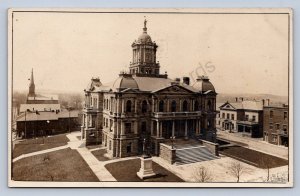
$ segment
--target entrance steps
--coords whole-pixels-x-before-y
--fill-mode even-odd
[[[177,165],[181,165],[186,164],[199,162],[217,159],[218,157],[213,154],[204,146],[199,146],[191,145],[189,146],[184,146],[184,148],[176,149],[176,153],[175,164]]]

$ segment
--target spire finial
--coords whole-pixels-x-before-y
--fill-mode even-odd
[[[147,26],[146,28],[147,22],[146,17],[144,15],[145,20],[144,18],[144,28],[143,29],[144,33],[147,33]]]

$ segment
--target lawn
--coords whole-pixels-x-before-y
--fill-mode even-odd
[[[104,161],[111,160],[103,155],[107,152],[105,149],[98,149],[100,150],[95,150],[91,152],[99,161]]]
[[[278,167],[286,165],[288,165],[288,161],[284,159],[283,159],[270,155],[260,152],[250,149],[238,146],[231,146],[233,147],[229,147],[221,149],[219,153],[226,155],[230,157],[235,158],[241,161],[248,163],[260,168],[267,168],[267,167],[271,168]],[[242,160],[247,160],[245,161]]]
[[[78,152],[69,148],[61,150],[49,153],[25,158],[17,161],[13,163],[12,168],[12,179],[16,181],[53,181],[76,182],[94,182],[99,181],[98,179]]]
[[[52,148],[66,145],[69,140],[66,136],[66,134],[59,134],[61,135],[57,135],[43,138],[42,137],[35,139],[27,139],[15,145],[12,156],[14,158],[20,156],[20,155],[38,151],[44,150]]]
[[[153,170],[157,175],[155,177],[143,180],[142,180],[135,174],[139,171],[141,163],[140,159],[133,159],[131,160],[121,161],[105,165],[105,166],[108,170],[117,180],[117,181],[128,182],[139,182],[143,181],[152,182],[184,182],[183,180],[174,174],[157,164],[157,163],[153,162]]]

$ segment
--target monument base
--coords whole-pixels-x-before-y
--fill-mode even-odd
[[[138,173],[137,171],[137,175],[140,179],[144,179],[154,177],[156,175],[153,170],[152,167],[152,158],[150,157],[142,157],[140,158],[141,160],[141,167],[139,171]]]

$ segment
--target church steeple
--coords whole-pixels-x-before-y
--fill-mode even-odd
[[[32,69],[31,74],[29,87],[29,91],[28,96],[30,96],[34,97],[35,95],[35,86],[34,81],[33,68]]]
[[[133,42],[132,47],[133,52],[132,61],[130,65],[130,72],[131,74],[155,77],[159,76],[159,67],[160,69],[159,63],[156,62],[156,55],[157,47],[156,43],[152,41],[151,37],[147,34],[147,21],[145,18],[144,23],[143,32],[138,38],[138,39]]]

